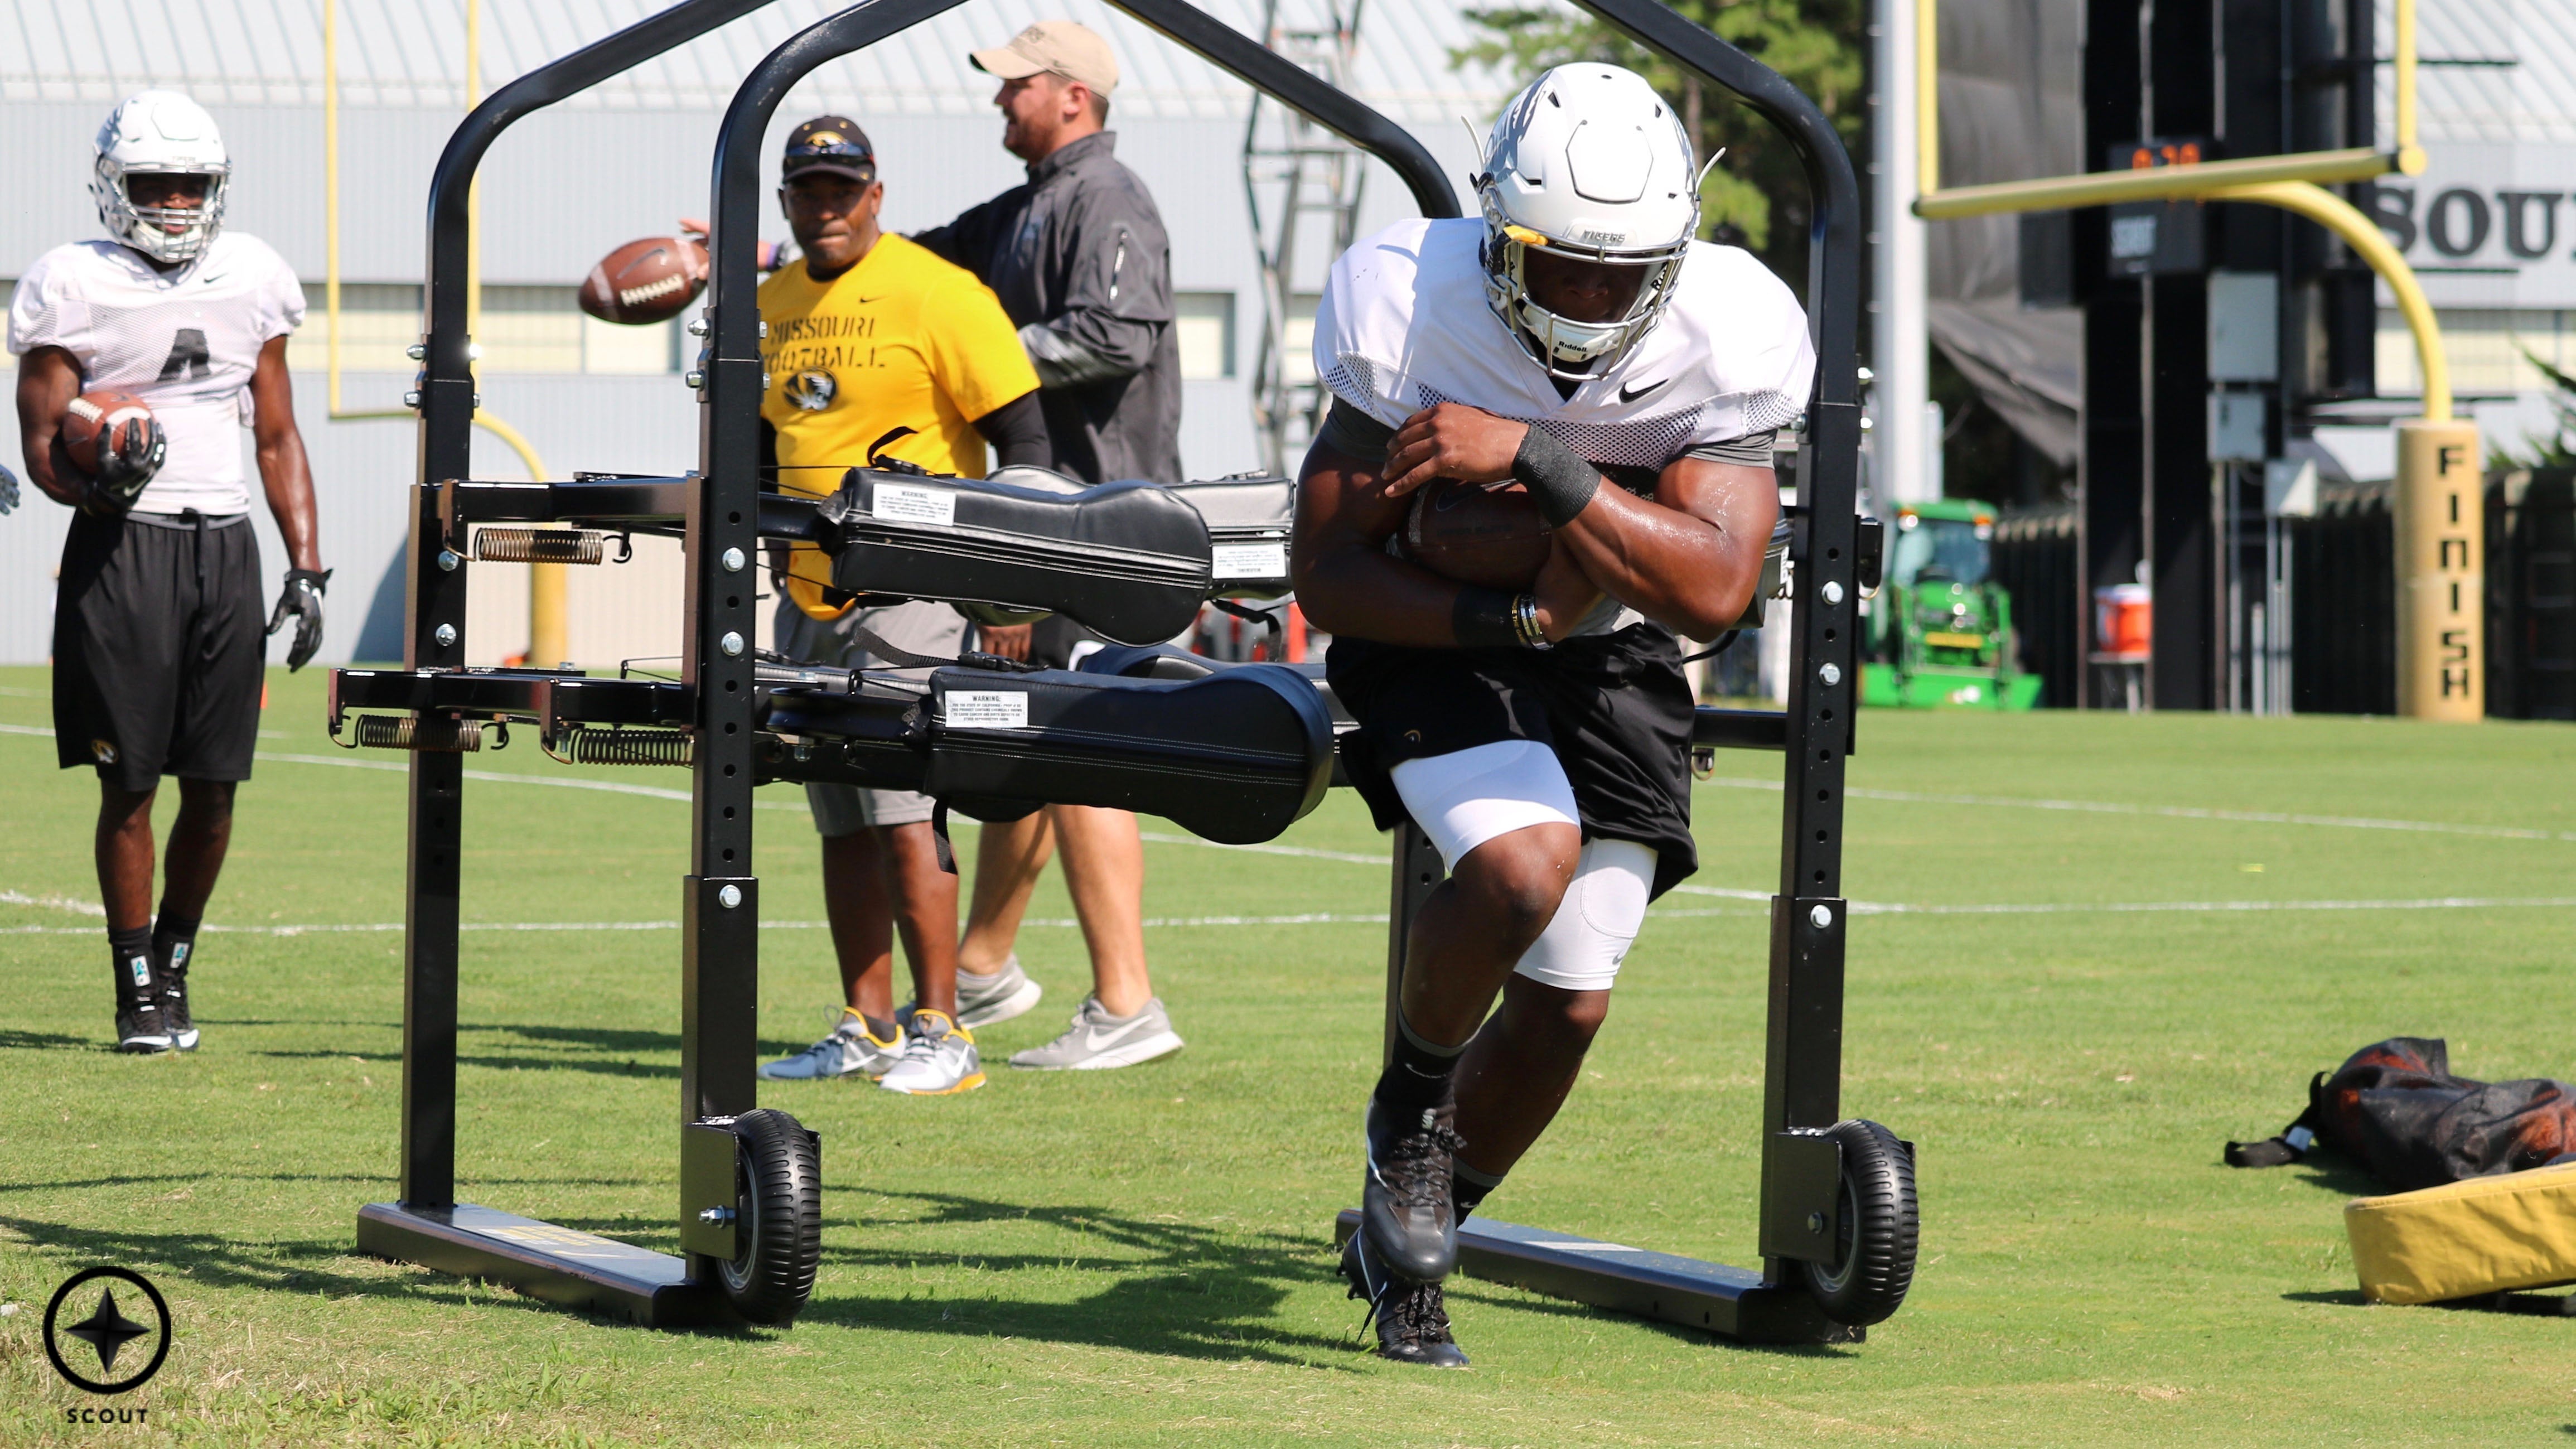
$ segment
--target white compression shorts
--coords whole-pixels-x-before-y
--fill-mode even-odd
[[[1509,740],[1403,762],[1389,775],[1411,818],[1426,832],[1450,871],[1475,848],[1501,835],[1540,824],[1580,825],[1572,788],[1552,750],[1533,740]],[[1643,921],[1658,859],[1656,850],[1638,842],[1597,838],[1584,843],[1574,878],[1548,926],[1515,966],[1515,973],[1567,991],[1609,990]]]

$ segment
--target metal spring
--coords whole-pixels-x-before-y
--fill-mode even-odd
[[[475,532],[474,557],[480,561],[596,565],[604,561],[604,535],[597,531],[503,527],[482,527]]]
[[[477,752],[482,749],[483,722],[472,720],[426,719],[415,716],[360,715],[354,720],[354,737],[358,746],[411,751],[452,753]]]
[[[613,728],[599,729],[575,726],[565,730],[557,742],[562,754],[557,755],[572,764],[690,766],[694,757],[694,735],[678,730]]]

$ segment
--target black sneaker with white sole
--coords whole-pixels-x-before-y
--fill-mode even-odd
[[[1344,1244],[1339,1271],[1350,1284],[1348,1296],[1366,1301],[1370,1306],[1363,1327],[1374,1325],[1378,1339],[1377,1355],[1393,1361],[1435,1368],[1465,1368],[1470,1362],[1453,1338],[1441,1285],[1412,1283],[1388,1274],[1368,1247],[1363,1233],[1356,1233]]]
[[[116,1024],[119,1052],[137,1054],[160,1054],[173,1050],[174,1043],[163,1008],[160,979],[149,954],[133,954],[117,965],[115,971],[117,1011]]]
[[[189,1002],[187,976],[193,945],[183,941],[173,944],[171,960],[160,964],[162,1017],[174,1049],[191,1052],[199,1045],[200,1033],[193,1023]]]
[[[1362,1197],[1360,1236],[1367,1238],[1376,1260],[1397,1277],[1416,1283],[1436,1284],[1453,1269],[1456,1259],[1456,1225],[1451,1196],[1453,1154],[1465,1145],[1450,1125],[1455,1107],[1422,1108],[1416,1116],[1393,1109],[1373,1096],[1368,1107],[1365,1141],[1367,1165]]]
[[[173,1039],[161,1008],[157,1003],[146,1002],[118,1012],[116,1023],[119,1052],[135,1054],[161,1054],[173,1050]]]

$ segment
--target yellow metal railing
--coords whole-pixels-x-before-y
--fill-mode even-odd
[[[1926,220],[2146,201],[2232,202],[2273,206],[2330,229],[2386,282],[2411,332],[2423,380],[2423,417],[2397,422],[2395,530],[2399,712],[2417,718],[2472,721],[2483,717],[2482,549],[2483,501],[2475,422],[2456,421],[2447,354],[2433,311],[2414,272],[2373,222],[2323,184],[2424,173],[2428,160],[2418,142],[2416,0],[2394,0],[2395,150],[2383,154],[2369,147],[2209,162],[2188,158],[2134,169],[1957,188],[1939,188],[1937,0],[1915,0],[1919,193],[1912,210]]]
[[[2454,405],[2440,335],[2412,270],[2366,217],[2321,186],[2394,174],[2421,175],[2427,163],[2417,137],[2416,68],[2416,0],[2395,0],[2395,150],[2386,154],[2369,147],[2203,162],[1941,189],[1939,179],[1937,0],[1917,0],[1917,104],[1920,192],[1912,210],[1926,220],[2160,200],[2227,201],[2269,205],[2292,211],[2333,230],[2387,282],[2413,334],[2425,382],[2424,410],[2427,420],[2449,420]]]

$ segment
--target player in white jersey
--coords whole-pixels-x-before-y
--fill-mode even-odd
[[[1477,181],[1483,219],[1408,222],[1358,242],[1335,263],[1316,318],[1315,365],[1335,400],[1301,473],[1293,568],[1301,608],[1334,636],[1327,676],[1360,725],[1343,747],[1350,775],[1385,829],[1410,816],[1451,871],[1414,920],[1401,984],[1398,1041],[1368,1105],[1361,1228],[1345,1250],[1344,1271],[1371,1306],[1384,1356],[1438,1367],[1461,1364],[1439,1285],[1456,1261],[1455,1227],[1545,1130],[1573,1084],[1650,899],[1694,871],[1686,761],[1694,709],[1674,634],[1710,638],[1730,627],[1750,601],[1777,511],[1773,434],[1805,411],[1816,365],[1802,312],[1786,286],[1746,252],[1696,241],[1698,172],[1679,122],[1640,76],[1585,62],[1548,71],[1517,96],[1494,126]],[[1524,485],[1551,527],[1549,560],[1525,593],[1459,585],[1388,549],[1418,489],[1440,478]]]
[[[134,1053],[193,1049],[199,1040],[187,997],[196,932],[228,848],[235,786],[250,776],[263,684],[260,567],[241,455],[240,431],[250,429],[264,492],[293,563],[265,634],[296,624],[288,664],[300,669],[320,644],[323,586],[312,479],[294,416],[284,348],[305,313],[302,292],[288,265],[262,241],[221,229],[231,169],[213,118],[183,95],[147,90],[119,104],[98,133],[91,190],[110,240],[71,243],[44,254],[20,278],[10,307],[8,349],[21,357],[16,395],[25,464],[37,488],[76,512],[61,561],[56,612],[53,698],[59,764],[94,766],[102,787],[95,848],[115,972],[118,1048]],[[147,454],[102,453],[96,475],[74,467],[59,436],[66,410],[81,394],[112,387],[141,397],[166,443],[156,467]],[[157,922],[153,912],[153,803],[163,775],[178,776],[182,803],[171,830]]]

